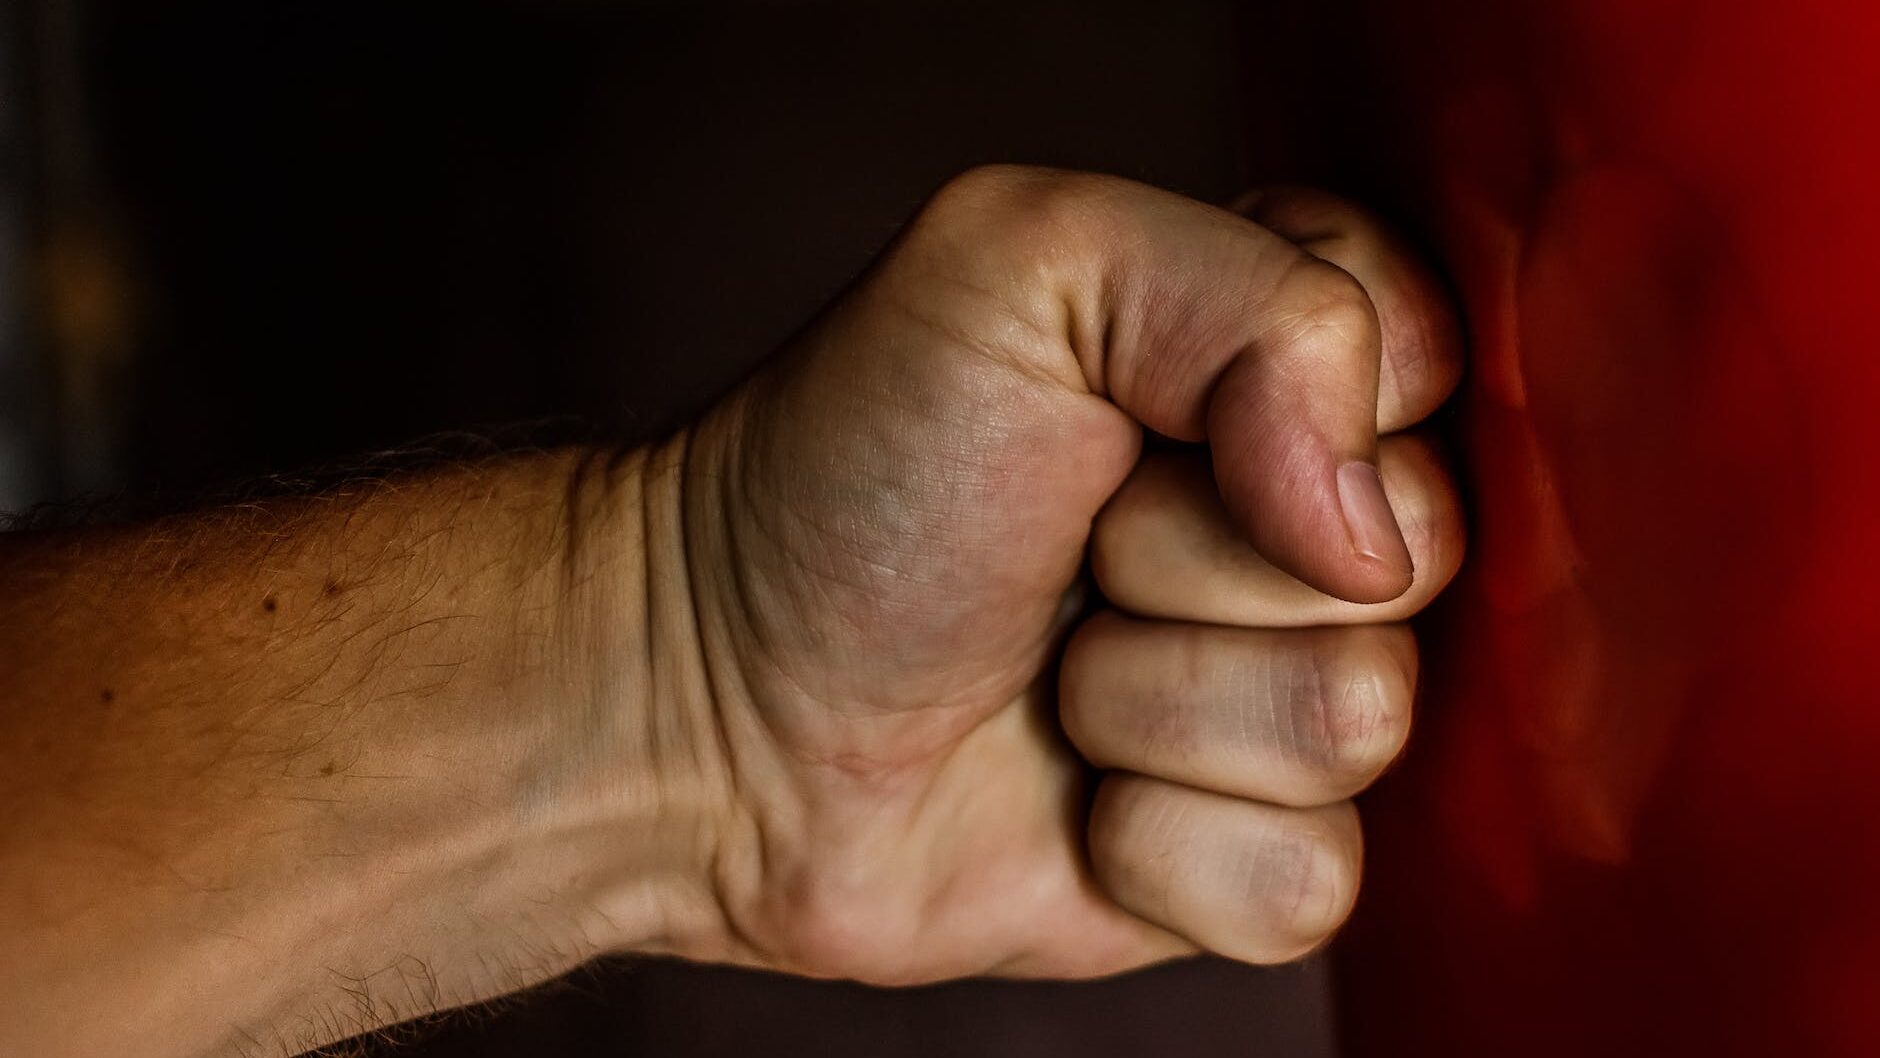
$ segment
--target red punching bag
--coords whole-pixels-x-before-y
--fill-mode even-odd
[[[1367,893],[1338,953],[1344,1040],[1354,1055],[1880,1055],[1880,383],[1880,7],[1867,0],[1641,3],[1636,0],[1407,0],[1374,6],[1368,28],[1395,145],[1391,161],[1464,304],[1473,364],[1458,413],[1460,449],[1472,500],[1472,561],[1428,626],[1418,728],[1405,761],[1367,801]]]

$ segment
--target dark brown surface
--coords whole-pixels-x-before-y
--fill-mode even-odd
[[[148,297],[128,465],[134,481],[171,481],[268,469],[404,440],[416,432],[571,411],[649,431],[705,404],[837,292],[943,179],[978,162],[1021,161],[1118,172],[1211,199],[1233,194],[1250,175],[1242,158],[1238,14],[1230,5],[1192,1],[1108,12],[1067,2],[961,12],[941,3],[900,7],[816,4],[484,7],[446,17],[382,11],[380,4],[216,5],[179,14],[166,5],[115,4],[90,19],[101,148]]]
[[[621,963],[587,971],[488,1017],[467,1014],[413,1033],[420,1046],[380,1045],[373,1054],[423,1055],[427,1058],[493,1058],[526,1055],[594,1055],[744,1058],[763,1055],[814,1058],[945,1058],[966,1055],[994,1058],[1225,1058],[1318,1058],[1332,1054],[1323,973],[1317,964],[1259,971],[1212,961],[1191,961],[1104,982],[1073,984],[963,982],[901,992],[662,962]]]

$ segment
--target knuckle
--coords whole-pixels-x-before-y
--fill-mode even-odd
[[[1439,513],[1423,510],[1404,515],[1401,519],[1402,531],[1418,574],[1413,589],[1405,595],[1406,616],[1422,611],[1435,601],[1460,566],[1460,540],[1459,523],[1450,523]]]
[[[1246,904],[1259,919],[1249,927],[1264,933],[1268,939],[1263,952],[1265,961],[1289,961],[1303,956],[1323,945],[1348,917],[1354,903],[1358,884],[1356,856],[1341,828],[1328,825],[1311,825],[1278,830],[1258,849],[1259,864],[1248,872],[1253,899]]]
[[[1039,167],[1000,164],[974,167],[950,179],[930,199],[916,223],[916,231],[953,238],[966,238],[980,250],[1027,257],[1055,256],[1054,247],[1101,229],[1114,193],[1115,178]]]
[[[1466,544],[1466,526],[1458,492],[1434,446],[1421,436],[1400,436],[1387,439],[1380,448],[1380,459],[1391,494],[1391,502],[1416,568],[1415,584],[1397,605],[1407,615],[1422,609],[1435,599],[1460,568]]]
[[[941,187],[935,197],[936,202],[985,206],[1004,204],[1028,193],[1031,189],[1060,180],[1068,174],[1047,167],[1004,163],[975,165],[949,178]]]
[[[1380,323],[1374,306],[1361,283],[1347,271],[1323,260],[1301,252],[1288,268],[1279,283],[1278,293],[1285,310],[1277,317],[1295,343],[1335,342],[1344,347],[1356,346],[1375,350],[1381,343]]]
[[[1414,412],[1426,414],[1445,399],[1453,384],[1437,375],[1443,368],[1437,361],[1438,354],[1427,336],[1427,325],[1418,320],[1407,323],[1399,322],[1383,336],[1380,370],[1383,392],[1397,396],[1400,403],[1407,403]]]
[[[1194,693],[1181,687],[1169,687],[1146,699],[1131,702],[1111,736],[1130,740],[1130,759],[1141,761],[1145,771],[1182,775],[1207,759],[1209,748],[1205,726],[1185,703],[1194,700]]]
[[[1148,894],[1165,897],[1172,882],[1172,869],[1179,857],[1172,855],[1183,843],[1182,834],[1187,825],[1179,801],[1151,781],[1118,774],[1102,779],[1088,819],[1088,841],[1092,867],[1099,882],[1114,896],[1133,895],[1137,904]]]
[[[1049,178],[1045,170],[1013,165],[983,165],[966,170],[947,180],[931,197],[922,212],[922,218],[948,225],[954,225],[989,216],[995,216],[1010,210],[1015,200],[1022,197],[1029,185]]]
[[[1398,755],[1405,743],[1409,728],[1411,688],[1391,647],[1368,628],[1352,631],[1339,651],[1328,657],[1323,653],[1316,661],[1318,675],[1305,707],[1309,710],[1307,729],[1313,732],[1323,765],[1334,777],[1341,792],[1352,793],[1370,783]]]

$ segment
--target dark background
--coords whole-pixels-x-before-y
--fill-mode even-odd
[[[626,437],[650,437],[709,403],[849,281],[941,180],[977,162],[1016,161],[1110,171],[1216,201],[1256,182],[1311,180],[1362,193],[1372,181],[1347,130],[1361,126],[1367,90],[1333,4],[1186,1],[1136,4],[514,3],[432,9],[371,3],[151,4],[97,0],[16,0],[0,19],[0,508],[97,492],[179,495],[469,426],[572,417]],[[639,960],[595,967],[541,993],[419,1030],[414,1055],[1326,1055],[1334,1048],[1322,965],[1263,971],[1201,961],[1083,986],[972,982],[896,993]]]

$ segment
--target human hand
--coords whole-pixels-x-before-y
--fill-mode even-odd
[[[715,796],[704,890],[717,907],[712,926],[670,938],[673,951],[797,973],[899,985],[974,974],[1074,977],[1106,974],[1200,949],[1256,963],[1289,960],[1321,944],[1349,912],[1357,886],[1361,843],[1350,798],[1394,758],[1406,735],[1417,657],[1403,620],[1428,603],[1458,568],[1463,526],[1454,489],[1427,441],[1404,432],[1443,402],[1461,370],[1456,328],[1433,281],[1363,213],[1320,193],[1284,189],[1243,201],[1248,219],[1119,179],[1000,167],[968,173],[943,189],[869,273],[767,368],[655,459],[669,486],[650,486],[648,539],[683,557],[649,589],[684,617],[654,624],[663,683],[699,691],[652,738]],[[1141,454],[1143,429],[1209,449]],[[1085,556],[1105,606],[1086,616]],[[1091,791],[1086,761],[1106,770]]]
[[[968,975],[1090,977],[1202,949],[1256,962],[1289,959],[1322,942],[1351,906],[1360,856],[1350,797],[1402,745],[1416,657],[1402,622],[1455,572],[1462,535],[1453,491],[1425,442],[1397,433],[1439,405],[1458,374],[1455,332],[1430,281],[1355,210],[1312,192],[1274,192],[1246,205],[1255,222],[1118,179],[1003,168],[968,174],[941,192],[870,273],[753,381],[668,443],[620,454],[579,448],[489,457],[138,525],[0,535],[0,655],[12,681],[0,737],[9,811],[0,830],[0,983],[18,1002],[0,1032],[7,1053],[94,1054],[134,1034],[152,1055],[287,1053],[535,984],[606,951],[660,952],[894,985]],[[1143,426],[1199,448],[1139,457]],[[1109,607],[1086,616],[1085,557]]]

